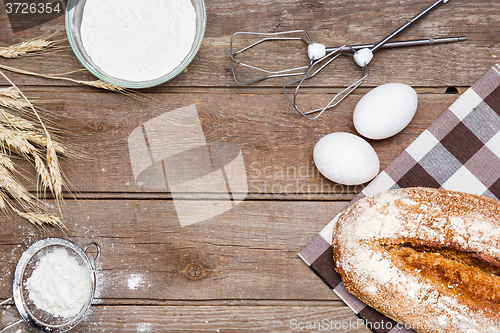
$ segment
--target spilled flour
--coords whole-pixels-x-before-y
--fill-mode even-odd
[[[127,282],[128,284],[128,288],[131,290],[137,290],[143,283],[143,276],[139,274],[132,274],[129,278]]]
[[[29,297],[34,303],[36,307],[57,317],[71,317],[77,315],[91,297],[92,291],[92,283],[88,268],[79,264],[76,258],[70,255],[66,249],[62,248],[58,248],[53,251],[43,256],[38,263],[31,276],[26,282],[26,286],[29,292]]]

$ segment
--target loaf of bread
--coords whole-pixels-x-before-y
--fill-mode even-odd
[[[333,249],[336,268],[348,290],[364,302],[387,316],[420,332],[500,332],[500,202],[485,197],[458,192],[425,188],[408,188],[388,191],[359,200],[339,215],[333,231]]]

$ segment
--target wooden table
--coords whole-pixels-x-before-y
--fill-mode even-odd
[[[315,143],[326,134],[341,131],[355,133],[351,115],[357,102],[368,90],[385,83],[400,82],[413,86],[420,97],[416,116],[404,131],[389,139],[370,142],[378,153],[382,170],[469,87],[497,62],[500,55],[500,1],[454,0],[438,9],[403,34],[400,39],[467,35],[468,41],[461,43],[379,51],[370,66],[370,77],[336,109],[328,111],[316,121],[310,121],[297,114],[283,96],[279,83],[270,81],[250,86],[238,86],[232,79],[229,60],[229,39],[235,31],[274,32],[306,28],[314,41],[337,45],[376,42],[427,6],[431,1],[387,0],[316,1],[207,0],[207,29],[201,49],[186,71],[170,82],[141,92],[146,98],[139,99],[75,84],[10,73],[6,73],[38,105],[53,113],[56,125],[69,131],[66,137],[83,158],[62,160],[62,168],[76,191],[67,193],[63,213],[67,231],[52,230],[44,234],[22,219],[10,216],[1,218],[0,249],[1,268],[0,287],[1,298],[10,298],[13,272],[22,253],[31,243],[48,236],[67,237],[82,246],[95,240],[103,251],[98,264],[97,298],[88,315],[74,332],[289,332],[300,323],[330,321],[336,322],[353,321],[358,319],[296,255],[362,188],[336,185],[320,175],[314,167],[312,152]],[[207,142],[232,142],[240,148],[244,159],[249,192],[244,202],[214,218],[185,227],[179,225],[171,192],[145,189],[136,185],[129,157],[128,138],[132,131],[154,117],[194,103]],[[69,49],[17,60],[0,59],[0,63],[40,73],[58,73],[76,70],[82,67]],[[311,103],[323,103],[358,73],[352,64],[332,68],[304,90]],[[62,18],[13,34],[3,8],[0,15],[0,45],[5,46],[34,37],[64,22]],[[5,306],[0,321],[4,324],[18,317],[14,306]],[[10,331],[25,332],[32,331],[23,323]],[[368,332],[364,327],[349,327],[346,331]],[[79,78],[94,79],[88,72],[76,73]]]

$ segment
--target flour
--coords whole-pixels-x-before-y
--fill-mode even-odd
[[[133,81],[143,81],[156,79],[170,72],[178,66],[188,54],[194,41],[196,29],[196,12],[190,0],[86,0],[81,26],[81,36],[84,48],[95,64],[108,74],[116,78]]]
[[[49,313],[57,317],[71,317],[77,315],[91,297],[92,289],[92,284],[88,268],[79,264],[76,258],[70,255],[66,249],[62,248],[58,248],[53,251],[43,256],[38,263],[31,276],[26,282],[26,286],[29,292],[29,297],[34,303],[36,307]]]
[[[128,282],[128,288],[131,290],[136,290],[140,286],[143,284],[143,276],[139,274],[133,274],[129,277]]]

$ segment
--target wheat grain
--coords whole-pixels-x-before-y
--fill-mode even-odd
[[[33,131],[24,130],[20,133],[30,142],[36,144],[45,148],[47,148],[47,137],[45,134]],[[52,145],[56,152],[62,155],[66,155],[66,150],[63,145],[53,140],[50,141],[52,141]]]
[[[9,97],[15,99],[21,99],[21,96],[17,90],[13,87],[9,87],[5,88],[0,88],[0,95],[5,97]]]
[[[7,58],[15,58],[23,56],[37,55],[41,53],[53,50],[67,48],[64,46],[56,46],[66,40],[68,38],[64,38],[57,40],[52,40],[50,39],[64,29],[59,29],[55,31],[49,31],[39,36],[29,40],[20,42],[16,44],[6,47],[0,47],[0,56]]]
[[[38,154],[34,154],[33,157],[34,157],[34,161],[36,172],[37,170],[38,178],[40,179],[42,187],[45,189],[49,188],[52,192],[53,188],[53,187],[51,179],[51,175],[47,169],[45,164],[41,158]]]
[[[45,214],[29,212],[22,212],[14,208],[14,211],[20,216],[24,218],[39,228],[43,228],[47,226],[47,225],[61,228],[65,229],[65,226],[58,216],[50,214]]]
[[[48,48],[54,44],[54,42],[41,39],[32,39],[34,40],[25,41],[18,43],[8,47],[0,47],[0,56],[7,58],[16,58],[25,55],[29,53],[38,53]]]
[[[6,200],[5,196],[1,191],[0,193],[0,210],[5,210],[7,208],[6,204]]]
[[[62,200],[62,187],[63,181],[61,173],[57,155],[50,136],[47,132],[47,160],[48,168],[50,173],[52,184],[53,192],[57,201]]]
[[[0,156],[0,165],[5,167],[11,171],[15,171],[15,168],[13,164],[11,159],[8,157],[1,155]]]
[[[56,46],[66,40],[66,38],[61,39],[57,40],[49,40],[58,33],[64,29],[61,29],[54,32],[49,31],[41,35],[41,36],[6,47],[0,47],[0,56],[7,58],[16,58],[24,56],[37,55],[41,53],[46,52],[51,50],[62,49],[67,48],[64,46]]]
[[[24,108],[28,108],[29,104],[23,100],[21,100],[9,97],[4,96],[0,96],[0,106],[2,106],[8,108],[20,110],[24,110]]]
[[[31,207],[35,206],[35,201],[33,197],[29,193],[15,178],[7,168],[0,166],[0,188],[23,207]]]
[[[119,92],[121,93],[125,92],[125,88],[106,82],[102,80],[87,81],[83,80],[75,80],[76,83],[78,83],[98,88],[108,90],[114,92]]]
[[[16,109],[20,110],[29,106],[27,102],[23,100],[19,92],[13,87],[10,87],[6,88],[0,88],[0,106],[3,106],[9,108]]]
[[[26,157],[36,152],[36,148],[23,136],[18,132],[16,132],[0,124],[0,144],[2,144],[4,151],[9,151],[17,153]]]
[[[21,135],[22,135],[30,142],[38,145],[42,147],[47,148],[47,136],[43,133],[27,130],[21,129]],[[65,155],[66,155],[66,148],[60,143],[56,141],[52,140],[52,145],[58,154]]]
[[[36,130],[35,125],[30,121],[18,116],[11,113],[1,108],[0,109],[0,123],[2,123],[8,125],[13,128],[25,130],[29,131],[33,131]]]

